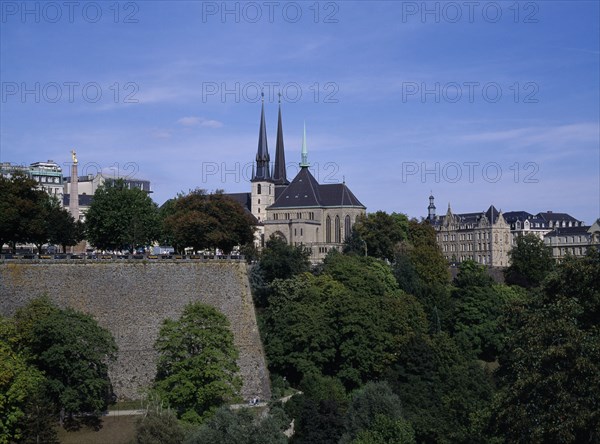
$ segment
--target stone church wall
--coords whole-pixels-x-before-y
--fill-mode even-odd
[[[156,354],[153,349],[160,325],[165,318],[177,319],[186,304],[192,301],[200,301],[216,308],[227,316],[234,334],[234,342],[240,353],[238,363],[243,379],[242,397],[248,399],[256,396],[262,399],[270,399],[269,378],[250,291],[246,264],[239,262],[181,262],[171,261],[149,262],[134,261],[81,263],[67,261],[11,263],[0,263],[0,315],[9,316],[31,299],[46,294],[59,306],[70,307],[92,315],[101,325],[112,332],[119,348],[117,360],[110,367],[110,376],[118,399],[139,399],[142,390],[150,385],[156,371]]]

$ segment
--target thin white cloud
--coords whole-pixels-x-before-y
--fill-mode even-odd
[[[461,139],[466,142],[505,142],[519,148],[541,144],[547,144],[551,146],[561,145],[565,143],[598,141],[599,127],[598,123],[578,123],[576,124],[562,125],[553,127],[547,126],[542,126],[517,128],[500,131],[475,133],[463,135]]]
[[[203,117],[190,116],[188,117],[183,117],[176,122],[181,125],[190,127],[199,126],[213,128],[219,128],[223,126],[223,123],[217,120],[207,119]]]

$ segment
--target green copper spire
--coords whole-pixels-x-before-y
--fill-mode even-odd
[[[304,128],[302,146],[300,167],[304,168],[309,166],[307,158],[308,156],[306,142],[306,126],[304,121]]]

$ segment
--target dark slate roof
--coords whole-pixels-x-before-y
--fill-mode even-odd
[[[547,212],[541,212],[535,215],[538,217],[546,221],[563,221],[568,222],[570,221],[575,222],[579,222],[574,218],[566,213],[557,213],[549,211]]]
[[[546,234],[545,237],[552,237],[568,235],[580,235],[589,234],[588,231],[590,228],[590,226],[578,226],[576,227],[564,227],[556,228],[552,231]]]
[[[245,193],[230,193],[224,194],[229,197],[230,197],[239,203],[246,209],[251,210],[251,193],[247,192]]]
[[[510,212],[502,213],[507,223],[512,223],[518,221],[524,221],[524,220],[533,218],[532,214],[525,211],[514,211]]]
[[[485,214],[490,223],[495,224],[497,221],[500,213],[499,212],[494,206],[495,205],[491,205]]]
[[[229,193],[225,195],[231,198],[240,204],[245,210],[246,214],[250,215],[256,225],[258,221],[251,211],[251,193],[247,192],[248,193]]]
[[[269,165],[270,157],[268,151],[266,128],[264,112],[264,100],[263,102],[261,112],[261,118],[260,122],[258,146],[256,157],[256,169],[255,174],[252,180],[260,181],[261,180],[270,180],[271,178]]]
[[[79,195],[79,206],[87,207],[91,204],[93,197],[94,196],[90,195],[82,194],[84,195]],[[63,206],[68,207],[70,204],[70,194],[63,194]]]
[[[274,169],[272,176],[273,182],[278,185],[288,185],[289,181],[287,180],[286,169],[283,134],[281,110],[281,106],[279,106],[278,121],[275,158]]]
[[[315,207],[344,206],[355,206],[365,208],[363,204],[358,200],[345,184],[332,184],[320,185],[311,173],[308,168],[302,168],[297,175],[292,181],[289,186],[281,191],[271,208]]]
[[[328,184],[320,185],[321,204],[324,206],[352,206],[365,207],[355,196],[346,185],[345,182],[341,184]]]

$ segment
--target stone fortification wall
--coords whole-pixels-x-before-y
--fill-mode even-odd
[[[227,316],[234,334],[234,340],[240,354],[238,361],[243,379],[242,396],[247,399],[257,396],[262,399],[270,399],[269,378],[256,321],[249,285],[246,265],[241,262],[220,261],[190,262],[163,261],[159,262],[93,262],[79,263],[71,261],[54,262],[12,263],[0,263],[0,315],[11,315],[30,299],[46,294],[61,307],[68,306],[92,315],[104,327],[112,332],[119,348],[118,358],[109,368],[116,395],[121,399],[137,399],[145,387],[149,386],[156,372],[156,354],[153,349],[160,325],[165,318],[177,319],[186,304],[192,301],[200,301],[215,307]]]

